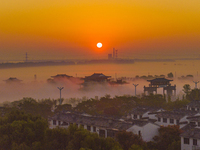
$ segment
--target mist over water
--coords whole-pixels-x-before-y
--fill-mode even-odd
[[[11,101],[22,99],[24,97],[31,97],[37,99],[43,99],[47,98],[56,99],[60,97],[60,92],[57,87],[65,87],[62,91],[62,98],[66,99],[69,98],[80,98],[84,97],[91,98],[95,98],[95,96],[101,97],[107,94],[111,94],[111,97],[125,95],[135,95],[135,88],[132,83],[139,84],[136,89],[137,95],[143,93],[143,87],[150,84],[145,80],[136,80],[134,79],[136,75],[142,76],[143,75],[147,76],[150,75],[166,75],[171,72],[175,75],[171,83],[172,85],[176,84],[177,88],[176,93],[177,97],[182,98],[182,90],[184,84],[190,84],[192,89],[196,86],[192,81],[199,81],[200,77],[197,72],[200,72],[200,61],[178,61],[176,62],[137,62],[133,64],[111,64],[79,65],[59,66],[37,67],[23,68],[5,69],[1,69],[0,84],[0,102]],[[113,80],[117,78],[123,77],[127,77],[128,84],[118,85],[114,85],[116,86],[106,84],[104,85],[99,84],[91,85],[86,89],[79,85],[82,81],[76,78],[78,80],[67,80],[54,84],[47,83],[47,79],[58,74],[66,74],[75,77],[83,77],[92,75],[94,73],[102,73],[109,76],[112,76]],[[19,84],[8,84],[3,81],[11,77],[15,77],[23,81]],[[195,76],[191,79],[178,80],[178,77],[189,75],[189,74]],[[162,88],[158,89],[158,94],[162,94]],[[36,78],[33,76],[36,75]]]

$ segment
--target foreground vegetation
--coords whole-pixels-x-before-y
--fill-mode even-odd
[[[170,101],[167,102],[165,97],[161,95],[157,94],[159,95],[151,95],[139,97],[131,96],[117,96],[113,98],[111,98],[108,94],[104,97],[102,97],[98,100],[94,99],[90,99],[83,101],[79,102],[74,108],[71,104],[56,105],[56,101],[59,101],[57,100],[46,99],[40,100],[36,100],[32,98],[23,98],[22,100],[16,101],[9,103],[4,104],[5,110],[3,111],[8,112],[9,112],[14,109],[17,109],[22,110],[27,113],[30,113],[36,115],[40,115],[45,118],[47,118],[55,113],[60,111],[61,110],[69,110],[78,112],[87,113],[93,115],[102,115],[114,117],[121,117],[126,114],[134,108],[140,106],[149,107],[153,107],[162,108],[168,110],[177,109],[181,108],[190,102],[190,101],[186,99],[182,100]]]
[[[161,127],[159,131],[159,135],[155,137],[155,141],[146,143],[142,140],[140,136],[136,135],[131,132],[121,131],[116,134],[115,138],[105,138],[99,137],[96,133],[92,133],[86,130],[81,127],[79,128],[75,125],[70,125],[67,129],[59,128],[49,129],[47,120],[39,116],[24,113],[23,111],[13,110],[5,115],[5,116],[0,118],[0,149],[3,150],[144,150],[179,150],[180,148],[180,136],[181,131],[177,126]],[[162,146],[165,145],[165,147]]]
[[[183,90],[185,93],[183,100],[169,101],[167,102],[165,97],[161,95],[144,95],[140,97],[128,96],[117,96],[112,98],[108,95],[102,97],[98,100],[94,99],[90,99],[80,102],[74,108],[69,104],[65,104],[57,106],[56,104],[58,100],[45,99],[41,100],[36,100],[32,98],[24,98],[21,100],[8,103],[4,103],[4,109],[0,110],[1,115],[0,120],[0,149],[3,150],[180,150],[180,135],[181,131],[178,126],[161,127],[159,130],[159,135],[154,137],[154,141],[150,142],[144,142],[141,137],[130,132],[122,131],[116,134],[115,138],[104,138],[100,137],[95,133],[91,133],[83,128],[79,128],[75,125],[71,125],[68,129],[59,128],[51,129],[49,128],[47,119],[55,113],[64,110],[62,109],[87,113],[94,115],[102,115],[116,117],[120,117],[124,115],[135,107],[139,106],[152,107],[161,107],[167,110],[177,109],[181,108],[187,104],[192,100],[200,100],[200,89],[195,89],[191,90],[189,85],[185,85]]]

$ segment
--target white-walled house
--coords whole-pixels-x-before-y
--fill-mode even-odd
[[[135,120],[133,123],[133,124],[134,125],[125,131],[132,132],[135,134],[137,134],[141,136],[143,140],[147,142],[149,141],[153,141],[153,137],[159,134],[158,131],[158,130],[160,127],[160,126],[155,124],[148,121],[143,121],[139,122],[139,120]]]
[[[189,129],[187,129],[180,135],[181,139],[181,150],[200,150],[200,129],[198,128],[193,127],[189,125],[186,127]]]
[[[157,113],[156,118],[157,116],[157,121],[155,123],[161,126],[175,125],[179,125],[180,127],[181,128],[188,124],[189,122],[189,120],[187,118],[198,114],[198,112],[186,110],[175,110],[173,111],[165,111]]]
[[[125,130],[125,131],[132,132],[135,134],[140,135],[143,139],[145,141],[150,141],[152,140],[154,136],[158,135],[158,130],[160,126],[148,121],[142,120],[133,120],[130,122],[114,119],[104,117],[85,115],[68,112],[60,112],[60,113],[51,117],[49,121],[50,127],[50,128],[54,128],[58,126],[61,127],[68,128],[70,124],[76,124],[78,127],[81,126],[88,130],[88,131],[97,133],[99,136],[104,137],[114,137],[117,132]]]
[[[195,126],[195,128],[200,128],[200,114],[199,113],[193,116],[189,117],[187,117],[188,121],[189,119],[188,124]]]
[[[145,120],[152,119],[157,119],[155,116],[156,113],[158,112],[165,111],[161,108],[145,107],[137,107],[133,109],[131,110],[133,111],[130,111],[127,118],[130,119],[136,120],[139,119],[147,119]]]
[[[200,101],[198,100],[195,100],[191,101],[187,106],[186,104],[186,109],[189,110],[194,111],[198,111],[199,113],[200,109]]]
[[[199,114],[191,117],[186,118],[189,120],[188,125],[187,125],[181,129],[184,131],[181,135],[181,150],[188,150],[186,149],[191,150],[189,149],[196,150],[200,150],[200,116]]]

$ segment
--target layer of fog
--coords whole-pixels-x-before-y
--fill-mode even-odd
[[[65,100],[71,98],[81,98],[85,97],[89,99],[90,98],[95,98],[95,96],[102,97],[108,94],[112,97],[116,96],[129,95],[134,96],[135,94],[135,86],[132,84],[139,84],[136,89],[137,95],[141,95],[144,91],[144,86],[148,86],[149,84],[150,83],[145,80],[140,80],[134,80],[128,81],[127,80],[128,84],[119,85],[99,84],[91,84],[86,88],[85,88],[78,82],[71,80],[66,80],[61,82],[55,83],[48,83],[45,81],[41,82],[37,81],[32,82],[24,83],[23,82],[19,84],[15,83],[11,84],[3,83],[0,84],[0,103],[4,102],[9,101],[9,102],[22,99],[24,97],[31,97],[37,100],[40,99],[44,99],[48,98],[53,99],[58,99],[60,96],[60,90],[56,87],[63,87],[65,88],[61,91],[61,95]],[[172,85],[176,84],[176,94],[177,98],[181,99],[183,94],[183,85],[186,84],[190,84],[192,89],[196,86],[195,85],[192,80],[183,80],[173,79],[175,80],[171,82]],[[161,87],[158,90],[158,94],[162,94],[163,91]]]

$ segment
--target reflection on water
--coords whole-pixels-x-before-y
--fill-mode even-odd
[[[50,85],[46,83],[47,79],[57,74],[65,74],[76,77],[83,77],[92,75],[94,72],[98,73],[102,73],[106,75],[111,76],[114,78],[123,77],[134,77],[137,75],[141,76],[144,75],[166,75],[171,72],[173,73],[175,77],[172,84],[176,84],[178,89],[176,93],[180,93],[183,85],[187,83],[191,84],[191,87],[194,88],[194,83],[188,80],[178,81],[177,78],[181,76],[192,75],[194,76],[193,80],[199,80],[200,64],[200,60],[196,60],[192,61],[187,61],[165,62],[137,62],[133,64],[105,64],[83,65],[52,66],[39,67],[21,68],[5,69],[1,69],[0,82],[0,97],[1,101],[7,101],[20,99],[24,97],[32,97],[37,99],[46,98],[59,98],[59,92],[56,87],[58,85]],[[62,94],[64,98],[71,97],[81,97],[85,96],[90,97],[99,96],[103,96],[106,94],[110,94],[113,96],[118,95],[122,95],[127,94],[134,95],[134,87],[132,83],[116,87],[102,87],[100,86],[93,88],[93,91],[83,91],[79,90],[80,86],[79,85],[75,85],[67,81],[64,85],[65,87]],[[15,77],[22,80],[22,84],[13,86],[8,85],[2,80],[6,80],[11,77]],[[137,92],[138,94],[143,92],[143,86],[150,84],[145,81],[133,81],[138,83]]]

